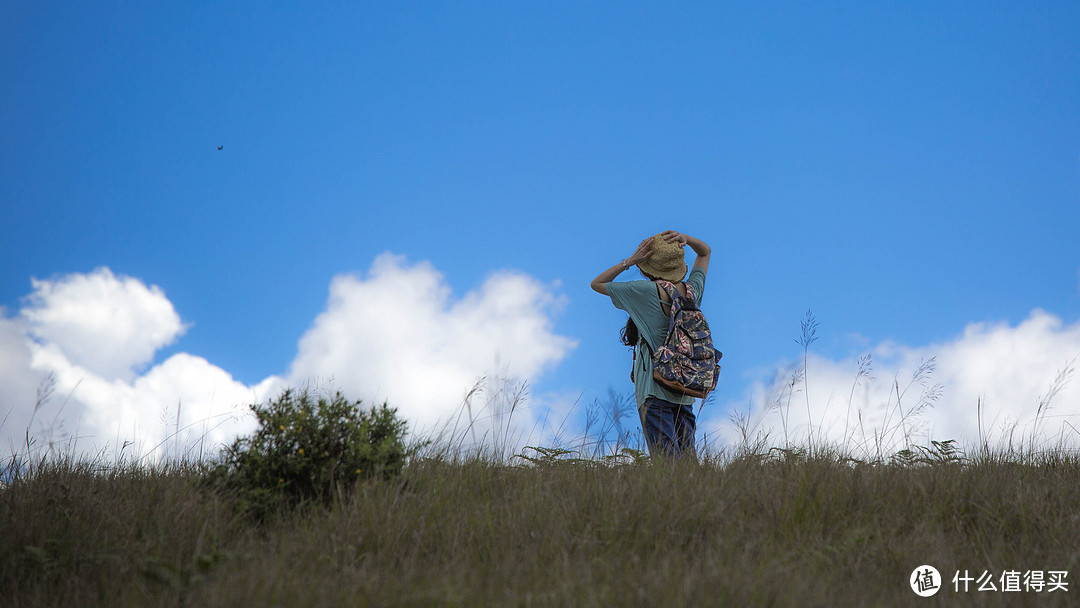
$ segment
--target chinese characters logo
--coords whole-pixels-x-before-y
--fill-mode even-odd
[[[912,573],[909,581],[912,589],[916,594],[922,597],[927,597],[932,596],[938,592],[941,587],[942,580],[939,571],[934,567],[927,565],[923,565],[916,568]]]

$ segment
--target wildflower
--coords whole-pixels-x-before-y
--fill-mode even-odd
[[[304,449],[300,447],[298,451],[300,455],[303,455],[304,453]]]

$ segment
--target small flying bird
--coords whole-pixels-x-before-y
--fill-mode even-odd
[[[221,146],[220,144],[217,148],[217,150],[222,150],[223,148],[222,144]]]

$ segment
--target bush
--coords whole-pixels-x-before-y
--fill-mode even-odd
[[[313,398],[310,392],[287,389],[275,401],[250,406],[257,419],[258,427],[253,435],[239,438],[225,449],[216,476],[239,489],[246,505],[260,515],[276,505],[292,506],[309,500],[328,501],[336,491],[366,479],[387,479],[400,473],[405,461],[406,450],[404,442],[406,423],[396,416],[396,410],[385,404],[365,410],[360,401],[350,402],[339,391],[331,400],[324,397]]]

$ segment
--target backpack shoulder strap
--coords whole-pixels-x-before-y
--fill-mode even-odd
[[[683,309],[680,300],[681,296],[673,283],[666,281],[660,280],[655,282],[662,287],[668,295],[671,301],[668,315],[674,317],[675,314]],[[689,285],[686,286],[687,294],[692,299],[693,295]],[[662,301],[662,305],[669,304]]]
[[[670,299],[672,304],[674,304],[680,295],[672,282],[661,280],[655,282],[666,292]]]

